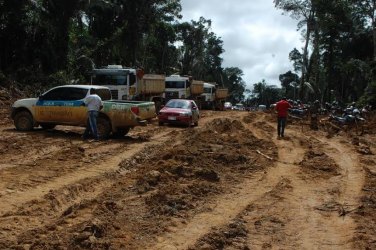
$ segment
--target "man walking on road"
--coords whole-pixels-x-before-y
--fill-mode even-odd
[[[288,115],[288,109],[292,107],[286,98],[281,98],[283,99],[276,103],[275,109],[277,113],[277,124],[278,122],[277,128],[278,134],[278,138],[283,137],[284,137],[284,131],[286,123],[287,113]]]
[[[84,99],[84,103],[87,107],[88,111],[88,116],[87,125],[83,136],[83,140],[88,138],[90,134],[94,137],[95,140],[99,140],[99,137],[97,127],[97,119],[99,112],[103,107],[103,104],[101,98],[96,94],[96,90],[94,88],[90,89],[90,95],[89,95]]]

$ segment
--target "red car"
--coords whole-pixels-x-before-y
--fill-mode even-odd
[[[192,125],[197,126],[199,118],[199,110],[197,104],[193,100],[179,99],[172,99],[167,102],[165,106],[160,110],[158,115],[159,125],[163,125],[164,123],[175,124],[182,124],[188,126]]]

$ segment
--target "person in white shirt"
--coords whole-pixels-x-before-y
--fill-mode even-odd
[[[93,88],[90,89],[90,94],[84,99],[84,103],[88,110],[88,115],[87,124],[83,137],[83,139],[88,139],[91,133],[95,140],[99,140],[100,139],[98,134],[97,125],[97,119],[99,112],[103,107],[103,104],[101,98],[96,94],[96,90]]]

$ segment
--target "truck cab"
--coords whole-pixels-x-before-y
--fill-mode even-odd
[[[137,70],[132,68],[124,68],[120,65],[109,65],[103,68],[95,69],[92,71],[91,82],[92,85],[97,85],[104,86],[108,87],[111,91],[112,97],[115,100],[132,100],[135,94],[138,83]]]
[[[204,96],[204,100],[206,103],[211,102],[213,102],[215,99],[215,91],[216,89],[214,84],[208,83],[204,83],[204,93],[201,95]]]
[[[165,88],[165,75],[149,74],[144,74],[143,69],[124,68],[120,65],[109,65],[103,68],[95,69],[92,71],[91,84],[99,85],[108,87],[111,91],[112,96],[114,100],[125,100],[148,101],[154,102],[158,112],[164,100],[163,99],[163,95]]]
[[[185,76],[176,75],[172,75],[165,78],[165,87],[166,87],[164,95],[166,102],[171,99],[184,99],[189,97],[190,96],[190,92],[191,80],[189,77]]]

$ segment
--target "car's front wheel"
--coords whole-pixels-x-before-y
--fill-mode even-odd
[[[29,131],[33,129],[33,118],[29,111],[21,111],[16,114],[14,118],[14,123],[17,130],[22,131]]]

